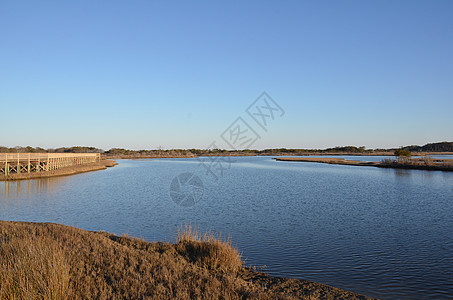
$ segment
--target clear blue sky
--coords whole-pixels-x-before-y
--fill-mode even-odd
[[[0,145],[53,147],[81,145],[104,148],[123,147],[132,149],[175,148],[204,148],[215,140],[221,145],[219,135],[240,115],[262,136],[251,148],[285,147],[290,148],[320,148],[345,145],[387,147],[453,140],[453,0],[402,1],[194,1],[8,1],[0,0],[0,110],[1,118]],[[244,111],[265,90],[287,113],[275,120],[264,133]]]

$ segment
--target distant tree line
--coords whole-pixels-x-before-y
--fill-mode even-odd
[[[410,146],[403,147],[402,149],[407,150],[413,152],[453,152],[453,142],[440,142],[438,143],[430,143],[423,146],[414,145]]]
[[[143,150],[132,150],[120,148],[113,148],[107,151],[94,147],[75,146],[73,147],[63,147],[52,149],[45,149],[38,147],[30,147],[32,146],[22,147],[19,146],[10,148],[0,146],[0,153],[91,153],[101,153],[113,156],[196,156],[207,155],[225,155],[227,154],[234,155],[303,155],[321,153],[364,153],[362,154],[377,152],[392,152],[402,150],[410,152],[453,152],[453,142],[441,142],[439,143],[432,143],[421,146],[415,145],[389,149],[367,149],[363,146],[359,147],[353,146],[346,146],[322,149],[298,149],[276,148],[260,150],[249,149],[239,150],[211,149],[169,149]],[[404,152],[397,152],[400,154]]]
[[[93,147],[84,147],[80,146],[68,147],[64,147],[53,149],[44,149],[40,147],[36,147],[34,148],[30,146],[24,147],[19,146],[10,148],[0,146],[0,153],[104,153],[104,150]]]

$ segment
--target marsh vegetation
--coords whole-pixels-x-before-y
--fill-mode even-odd
[[[66,226],[54,224],[8,222],[0,221],[0,299],[243,299],[247,298],[256,299],[332,299],[346,297],[353,299],[366,299],[366,297],[317,283],[292,279],[272,278],[248,268],[244,268],[239,250],[233,247],[228,239],[224,239],[211,233],[201,234],[189,227],[181,228],[176,243],[150,243],[141,239],[124,236],[118,236],[104,232],[90,232]]]

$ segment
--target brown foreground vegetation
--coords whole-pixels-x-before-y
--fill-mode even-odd
[[[453,160],[449,159],[433,159],[428,157],[422,158],[404,159],[400,160],[386,159],[380,162],[369,162],[363,161],[347,160],[342,158],[322,157],[278,157],[274,160],[281,161],[312,162],[321,163],[345,165],[360,166],[370,166],[384,168],[409,169],[428,170],[453,171]]]
[[[179,233],[177,243],[150,243],[140,239],[114,235],[104,232],[90,232],[57,224],[12,222],[0,221],[0,299],[248,299],[370,299],[357,294],[317,283],[301,280],[271,277],[244,267],[239,252],[230,243],[209,233],[202,236],[188,227]]]
[[[51,177],[72,175],[82,173],[101,170],[118,165],[114,160],[107,159],[103,159],[99,162],[86,164],[66,167],[51,171],[35,172],[28,173],[10,174],[7,176],[0,176],[0,181],[11,180],[18,180],[31,179]]]

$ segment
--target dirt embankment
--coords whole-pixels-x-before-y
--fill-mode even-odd
[[[240,253],[228,242],[217,238],[210,234],[202,236],[187,229],[179,235],[176,243],[150,243],[143,240],[125,236],[121,237],[104,232],[90,232],[62,225],[47,223],[29,223],[0,221],[0,299],[7,299],[251,299],[371,299],[361,295],[322,284],[308,281],[273,277],[244,267]]]
[[[88,172],[102,170],[117,165],[116,161],[109,159],[103,159],[99,162],[86,164],[66,167],[51,171],[36,172],[15,174],[10,174],[6,177],[4,176],[0,176],[0,181],[11,180],[20,180],[42,178],[60,176],[74,175],[75,174]]]

